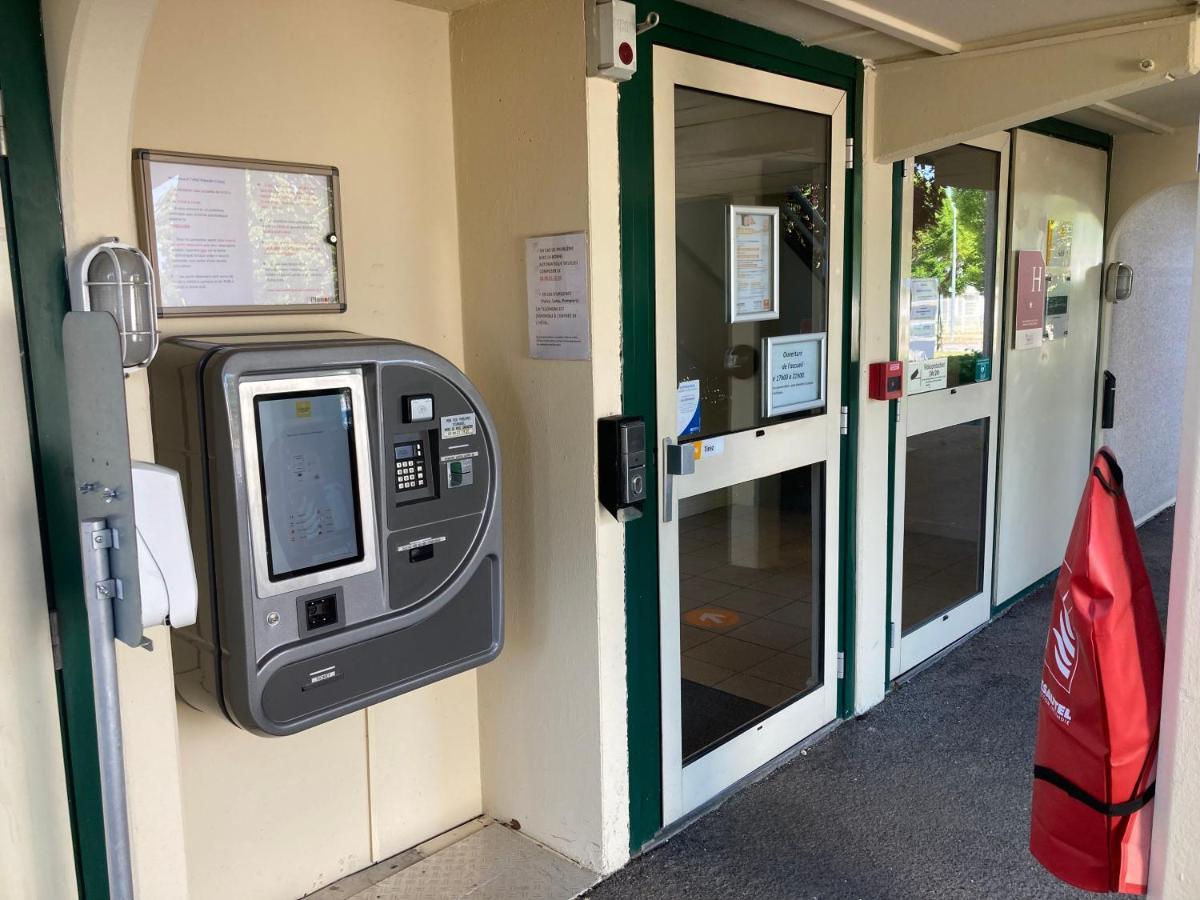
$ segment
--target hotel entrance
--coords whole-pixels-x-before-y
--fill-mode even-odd
[[[657,402],[662,483],[658,530],[662,679],[663,816],[668,824],[696,808],[837,717],[837,656],[843,216],[846,164],[846,92],[664,48],[654,48],[654,128]]]
[[[906,364],[905,396],[898,404],[895,459],[896,483],[893,556],[892,679],[904,673],[988,621],[991,609],[998,433],[999,379],[994,367],[1001,345],[1000,294],[1003,272],[1009,134],[1002,134],[936,151],[905,161],[900,239],[901,273],[898,346]]]

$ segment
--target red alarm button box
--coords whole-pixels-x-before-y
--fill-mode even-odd
[[[878,400],[889,400],[898,399],[903,396],[904,374],[904,366],[902,361],[889,361],[869,364],[869,397]]]

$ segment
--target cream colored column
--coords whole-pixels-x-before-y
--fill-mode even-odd
[[[1152,848],[1150,896],[1167,900],[1190,900],[1200,895],[1200,813],[1200,251],[1193,276],[1188,375],[1184,388],[1180,462],[1171,574],[1161,734]]]
[[[498,660],[478,671],[484,811],[503,819],[517,818],[524,832],[597,871],[611,871],[628,856],[622,529],[596,502],[596,416],[619,411],[619,241],[616,177],[616,88],[586,81],[584,4],[557,0],[495,0],[451,15],[451,47],[466,372],[481,387],[497,422],[503,452],[506,588],[506,645]],[[588,230],[593,359],[586,361],[537,360],[529,358],[523,242],[527,237]]]
[[[857,510],[844,510],[842,514],[856,516],[856,569],[854,664],[854,711],[859,714],[884,699],[886,678],[887,608],[889,414],[892,404],[869,399],[869,363],[889,359],[891,326],[892,165],[874,163],[876,78],[873,68],[865,70],[862,162],[861,270],[858,361],[859,366],[857,491]]]

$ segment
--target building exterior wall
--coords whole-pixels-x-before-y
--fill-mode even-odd
[[[1117,378],[1113,429],[1103,432],[1104,439],[1120,460],[1133,516],[1140,523],[1175,502],[1180,443],[1181,391],[1187,365],[1187,324],[1191,303],[1191,285],[1197,212],[1195,185],[1187,182],[1160,190],[1136,204],[1124,217],[1110,241],[1110,258],[1132,265],[1135,275],[1133,294],[1126,302],[1106,305],[1110,322],[1106,368]]]
[[[1116,233],[1124,216],[1142,199],[1162,188],[1182,183],[1194,183],[1197,176],[1197,137],[1195,128],[1180,128],[1169,134],[1135,133],[1116,134],[1113,144],[1111,174],[1108,204],[1108,227],[1110,236]]]
[[[1005,603],[1060,566],[1081,492],[1088,475],[1092,448],[1094,390],[1098,344],[1107,154],[1102,150],[1018,129],[1014,134],[1011,157],[1009,276],[1005,294],[1000,447],[995,556],[995,602]],[[1046,250],[1046,219],[1073,223],[1074,233],[1070,267],[1069,336],[1028,349],[1013,349],[1015,294],[1014,254],[1020,250]]]
[[[256,2],[160,0],[147,40],[134,107],[132,143],[135,147],[330,164],[339,168],[348,308],[342,315],[164,321],[166,332],[344,329],[425,345],[462,365],[462,338],[449,69],[449,25],[447,15],[386,0],[336,4],[316,0]],[[452,827],[481,812],[475,672],[469,672],[290,738],[269,740],[248,736],[214,715],[179,706],[180,762],[190,895],[195,898],[231,895],[294,897]],[[131,429],[150,429],[141,405],[131,409]],[[314,772],[331,773],[327,784],[312,783]]]
[[[556,0],[503,0],[456,13],[451,25],[466,370],[487,392],[505,450],[506,650],[479,678],[484,808],[499,819],[517,819],[525,833],[601,872],[613,869],[628,857],[627,756],[625,721],[622,529],[596,501],[596,416],[619,412],[619,309],[615,85],[585,79],[584,5]],[[588,361],[534,360],[528,356],[524,248],[527,237],[588,230],[591,301],[592,359]]]
[[[463,356],[447,14],[385,0],[190,4],[173,0],[100,4],[68,1],[46,4],[47,43],[58,133],[68,245],[73,252],[102,234],[134,235],[129,150],[138,147],[322,163],[340,167],[349,312],[338,316],[179,320],[166,323],[165,333],[248,330],[347,329],[424,344],[461,364]],[[481,812],[476,676],[470,672],[294,737],[269,740],[243,734],[214,715],[193,710],[175,699],[169,638],[164,630],[154,633],[155,653],[119,649],[135,869],[139,895],[159,897],[295,897],[450,827]],[[153,447],[144,376],[127,382],[133,455],[151,459]],[[120,60],[106,57],[104,45],[116,32],[125,38]],[[318,791],[310,781],[313,770],[333,771],[338,777]],[[144,58],[123,61],[143,44]]]

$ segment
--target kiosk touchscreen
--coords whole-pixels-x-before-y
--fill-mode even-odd
[[[341,334],[192,337],[166,340],[149,372],[157,459],[182,473],[200,585],[198,624],[179,635],[196,666],[178,680],[185,699],[198,685],[235,724],[259,734],[286,735],[488,661],[498,654],[503,639],[499,456],[492,420],[480,396],[461,372],[433,352],[402,343]]]

